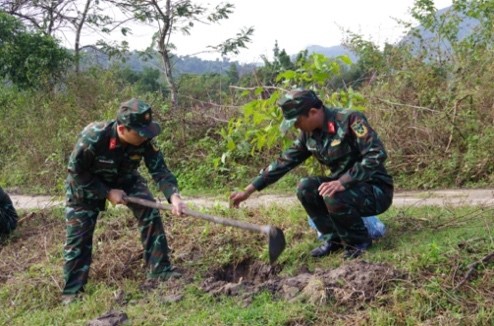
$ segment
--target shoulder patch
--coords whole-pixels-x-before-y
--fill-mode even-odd
[[[354,131],[355,135],[359,138],[365,137],[367,135],[368,131],[368,129],[363,121],[359,119],[360,120],[356,120],[351,126],[351,129]]]

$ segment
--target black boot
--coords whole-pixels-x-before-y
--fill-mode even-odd
[[[340,243],[329,241],[323,243],[320,247],[318,247],[311,251],[311,256],[316,257],[322,257],[341,250],[343,247]]]
[[[354,259],[362,255],[366,250],[372,246],[372,240],[367,241],[369,242],[358,243],[360,244],[347,245],[345,251],[344,255],[344,259]]]

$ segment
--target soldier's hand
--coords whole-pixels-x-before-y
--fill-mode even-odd
[[[172,213],[175,215],[180,216],[184,215],[185,212],[187,208],[185,204],[181,199],[181,197],[177,194],[173,194],[170,200],[171,200],[172,208]]]
[[[126,204],[126,202],[123,198],[127,195],[126,194],[123,190],[119,189],[111,189],[107,196],[107,198],[114,206],[118,204]]]
[[[230,195],[230,207],[238,208],[240,203],[245,200],[249,197],[245,192],[235,192]]]
[[[245,191],[241,191],[243,192],[235,192],[230,195],[230,207],[238,208],[240,203],[243,201],[244,201],[249,198],[250,195],[251,194]]]
[[[234,208],[238,208],[240,203],[245,200],[248,199],[251,194],[256,190],[254,186],[250,183],[244,190],[244,191],[239,192],[235,192],[230,195],[230,209],[233,205]]]
[[[334,180],[336,181],[325,182],[320,185],[318,189],[320,195],[323,196],[333,197],[335,193],[340,192],[345,190],[345,188],[341,183],[339,180]]]

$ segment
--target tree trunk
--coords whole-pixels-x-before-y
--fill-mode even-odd
[[[170,90],[171,98],[172,109],[178,107],[178,91],[174,81],[172,73],[172,69],[170,59],[170,55],[166,48],[165,39],[165,35],[161,34],[159,39],[158,46],[165,72],[165,77]]]
[[[76,28],[76,34],[74,50],[75,54],[75,71],[77,75],[80,71],[80,40],[82,29],[85,23],[87,16],[92,0],[87,0],[86,3],[84,10],[82,13],[79,23],[75,22],[74,23],[74,24]]]

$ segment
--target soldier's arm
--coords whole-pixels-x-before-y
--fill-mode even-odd
[[[251,184],[256,190],[260,191],[269,185],[274,183],[291,170],[303,162],[312,155],[305,145],[305,133],[300,133],[299,137],[295,140],[293,144],[278,157],[276,161],[272,162],[269,166],[260,171],[259,175],[253,180]]]
[[[146,166],[153,179],[158,185],[160,192],[161,190],[170,204],[171,202],[171,198],[173,194],[179,194],[179,190],[177,180],[173,173],[169,169],[166,164],[164,157],[160,150],[153,139],[145,144],[146,148],[144,159]]]
[[[93,164],[95,158],[94,141],[81,136],[77,142],[69,159],[68,168],[68,172],[75,182],[77,187],[83,188],[86,199],[105,199],[110,189],[110,188],[97,177],[90,172],[90,168]]]
[[[349,125],[348,132],[349,132],[348,136],[358,149],[362,158],[361,160],[357,162],[344,174],[339,179],[342,185],[347,188],[353,184],[369,180],[376,171],[384,162],[388,158],[383,144],[375,131],[369,124],[364,115],[358,112],[356,112],[351,114],[348,121]]]

